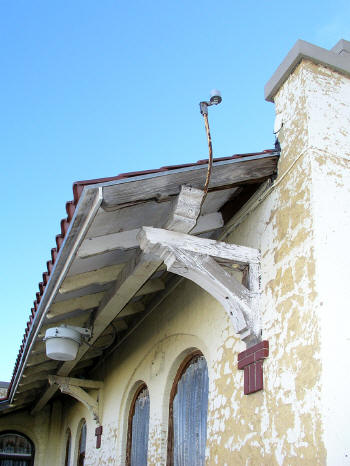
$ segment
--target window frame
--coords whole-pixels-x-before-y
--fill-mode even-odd
[[[135,392],[131,402],[129,411],[127,429],[127,437],[126,452],[126,456],[125,465],[127,466],[131,466],[131,458],[132,438],[132,423],[135,412],[136,404],[136,402],[141,392],[145,389],[149,390],[147,384],[144,382],[142,382]],[[149,418],[148,421],[149,423]]]
[[[195,350],[190,353],[184,358],[179,367],[173,382],[170,394],[169,401],[169,408],[168,427],[167,450],[167,457],[166,466],[173,466],[174,462],[173,460],[174,452],[174,429],[173,406],[173,402],[176,395],[177,394],[178,384],[182,376],[195,358],[204,357],[205,361],[206,359],[203,353],[199,350]]]
[[[3,430],[5,431],[0,431],[0,436],[7,435],[17,435],[26,439],[30,444],[32,449],[31,456],[30,458],[26,455],[21,456],[16,454],[15,459],[12,454],[6,455],[7,454],[1,455],[0,459],[11,460],[17,460],[28,461],[28,466],[32,466],[34,465],[35,455],[35,447],[34,443],[27,435],[22,433],[22,432],[14,430]]]
[[[78,432],[79,438],[77,453],[77,457],[76,465],[79,466],[83,466],[85,462],[86,453],[86,449],[87,427],[87,423],[85,418],[82,418],[79,424],[79,428]],[[81,457],[82,453],[80,452],[81,448],[82,434],[84,426],[86,431],[85,436],[85,448],[83,453],[84,455],[82,459]],[[81,463],[81,459],[83,460]]]
[[[64,466],[69,466],[72,454],[72,437],[71,430],[69,427],[66,429],[65,438],[65,457]]]

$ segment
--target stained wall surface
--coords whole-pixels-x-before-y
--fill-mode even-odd
[[[346,384],[339,384],[339,365],[333,361],[350,350],[347,332],[349,320],[346,304],[346,273],[349,260],[347,249],[343,247],[350,232],[349,156],[350,98],[348,78],[326,68],[304,60],[289,77],[275,97],[276,113],[283,125],[279,135],[282,151],[278,176],[268,194],[225,240],[230,242],[261,249],[261,300],[262,339],[270,342],[270,357],[264,361],[264,390],[248,396],[243,395],[243,372],[237,369],[237,354],[246,348],[234,332],[232,324],[224,310],[208,293],[185,279],[178,287],[129,339],[126,344],[96,370],[92,377],[105,381],[99,402],[103,432],[101,449],[95,449],[95,422],[83,405],[67,397],[62,398],[63,407],[57,402],[34,418],[24,414],[14,414],[0,420],[0,429],[10,423],[28,430],[32,428],[33,440],[38,446],[38,464],[45,464],[44,444],[50,441],[50,465],[63,464],[66,428],[71,429],[73,465],[76,461],[80,426],[83,418],[87,420],[87,440],[86,465],[125,465],[127,425],[131,400],[140,383],[147,383],[150,397],[150,413],[148,465],[166,465],[169,400],[172,384],[179,365],[192,350],[199,349],[208,363],[209,389],[206,465],[347,465],[346,449],[349,444],[346,423],[350,412],[346,399]]]

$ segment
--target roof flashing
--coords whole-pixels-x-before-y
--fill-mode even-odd
[[[350,42],[342,39],[330,50],[327,50],[323,48],[302,40],[298,40],[277,69],[265,86],[265,100],[273,102],[275,95],[302,59],[307,59],[319,64],[322,64],[331,68],[339,72],[350,76]]]

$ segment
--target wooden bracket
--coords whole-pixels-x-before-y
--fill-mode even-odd
[[[145,253],[163,260],[169,271],[193,281],[209,293],[220,302],[229,316],[237,333],[246,344],[248,348],[258,343],[261,338],[261,328],[259,307],[260,287],[260,254],[258,250],[251,248],[193,236],[187,234],[149,227],[143,227],[138,236],[141,248]],[[244,284],[240,283],[225,267],[235,265],[241,270],[246,270]]]
[[[97,423],[100,427],[99,411],[100,390],[103,386],[103,382],[97,381],[51,375],[48,375],[49,385],[57,385],[61,392],[69,395],[84,404],[91,414],[93,418]],[[97,400],[93,398],[90,394],[86,392],[83,388],[93,389],[97,389],[99,391],[98,393]]]

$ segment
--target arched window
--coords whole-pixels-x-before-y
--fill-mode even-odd
[[[190,465],[197,466],[201,466],[205,464],[206,431],[207,423],[208,397],[208,372],[206,360],[202,354],[198,351],[188,356],[181,365],[175,378],[170,397],[169,414],[168,445],[168,451],[167,466],[185,466]]]
[[[27,437],[22,434],[16,432],[10,431],[0,433],[0,465],[13,466],[30,466],[34,465],[34,445]]]
[[[84,465],[86,446],[86,437],[87,433],[86,422],[87,421],[83,420],[81,425],[80,432],[78,450],[77,462],[77,466],[82,466]]]
[[[65,461],[64,465],[66,466],[70,466],[71,450],[71,432],[69,428],[68,428],[66,432],[66,436],[65,455]]]
[[[149,429],[149,421],[150,403],[149,394],[147,386],[143,383],[137,390],[132,401],[129,414],[128,427],[126,461],[126,466],[146,466],[147,464],[148,441]]]

